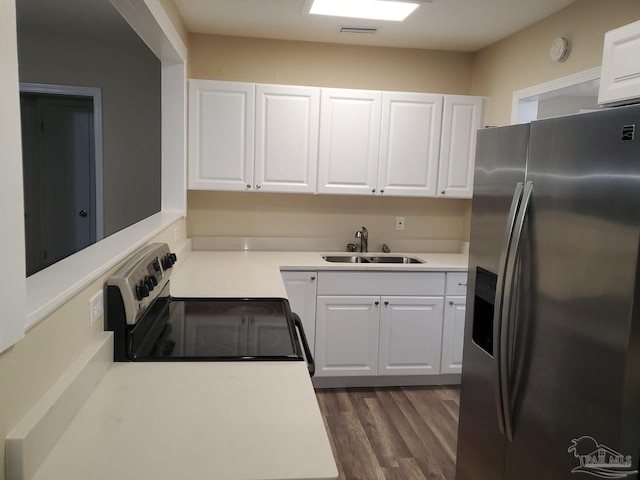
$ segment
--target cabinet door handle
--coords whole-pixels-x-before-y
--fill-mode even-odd
[[[376,191],[375,187],[373,190],[372,188],[372,193],[375,193]]]
[[[251,185],[249,184],[247,184],[246,187],[247,189],[251,189]]]
[[[315,281],[316,279],[316,277],[315,276],[311,276],[310,279],[311,281]]]
[[[454,302],[453,301],[449,301],[449,305],[453,306],[454,304]]]
[[[461,286],[467,287],[467,283],[463,283],[459,282],[458,285]]]
[[[384,304],[386,306],[390,305],[389,304],[389,301],[385,301]]]
[[[444,190],[441,192],[444,196],[446,193],[446,191]]]
[[[261,188],[260,184],[257,184],[256,187],[256,189],[260,189]]]
[[[375,301],[374,304],[376,306],[380,305],[379,304],[379,301]]]

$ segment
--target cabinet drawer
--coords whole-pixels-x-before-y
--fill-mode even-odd
[[[340,272],[319,272],[318,279],[318,295],[412,295],[420,296],[435,295],[444,295],[445,283],[445,274],[434,272]]]
[[[446,295],[449,296],[453,295],[458,296],[465,296],[467,289],[467,272],[455,272],[453,273],[446,273]]]

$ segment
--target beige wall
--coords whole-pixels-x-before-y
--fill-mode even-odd
[[[371,47],[191,34],[189,49],[189,78],[369,89],[468,94],[471,83],[471,54],[428,50]],[[188,196],[188,230],[190,236],[254,236],[351,238],[360,225],[366,225],[373,237],[399,238],[468,239],[468,201],[346,196],[253,194],[249,193],[192,192]],[[406,216],[405,232],[395,232],[395,216]]]
[[[375,239],[468,239],[468,213],[470,201],[464,200],[359,196],[279,194],[263,193],[190,191],[188,195],[189,212],[188,221],[188,236],[302,237],[311,238],[325,237],[340,238],[350,242],[356,231],[363,225],[368,228],[372,249],[377,248]],[[395,216],[405,216],[405,231],[395,231]]]
[[[195,34],[191,34],[189,41],[189,78],[335,87],[462,94],[468,94],[471,86],[471,54],[467,53],[426,50],[371,47],[318,43]]]
[[[175,0],[160,0],[161,4],[182,40],[184,44],[188,46],[189,40],[189,34],[185,26],[179,11],[174,1]]]
[[[28,332],[25,337],[0,355],[0,436],[0,465],[4,465],[5,448],[4,444],[6,436],[43,396],[61,376],[93,342],[98,340],[100,333],[104,331],[102,323],[98,322],[89,328],[89,300],[94,294],[102,289],[106,280],[118,267],[114,267],[106,274],[99,278],[56,311]],[[186,225],[184,220],[180,220],[157,236],[153,241],[166,242],[174,250],[186,240]],[[0,471],[0,480],[5,480],[4,466]],[[174,230],[178,226],[178,241],[174,240]]]
[[[640,19],[640,2],[636,0],[579,0],[567,8],[519,32],[476,53],[473,58],[473,76],[471,94],[489,97],[485,123],[495,125],[510,124],[512,96],[514,91],[529,87],[601,65],[604,34],[609,30]],[[572,50],[568,59],[562,63],[555,63],[549,59],[549,49],[553,39],[559,36],[569,37],[572,44]]]

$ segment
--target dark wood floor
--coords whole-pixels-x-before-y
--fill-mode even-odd
[[[336,389],[315,390],[337,464],[341,480],[424,480],[441,479],[454,480],[459,402],[459,387],[400,387],[396,388]]]

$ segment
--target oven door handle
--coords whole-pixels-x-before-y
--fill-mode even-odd
[[[293,316],[294,324],[299,333],[300,338],[302,342],[303,347],[305,356],[308,364],[308,368],[310,377],[313,377],[315,373],[315,364],[304,330],[301,319],[297,314],[293,313],[292,316]]]

